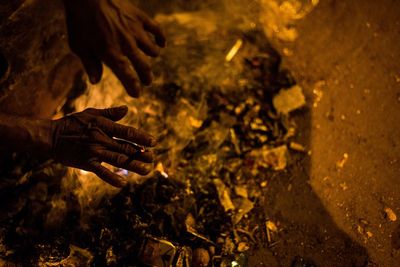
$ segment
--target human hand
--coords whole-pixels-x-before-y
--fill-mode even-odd
[[[166,40],[161,28],[149,17],[142,11],[133,5],[130,1],[124,0],[85,0],[81,1],[69,0],[64,0],[66,10],[67,24],[69,36],[69,42],[71,50],[80,58],[92,84],[99,82],[102,76],[102,62],[108,65],[121,82],[131,97],[138,97],[141,90],[141,85],[137,78],[137,76],[144,85],[149,85],[152,81],[153,76],[148,56],[153,57],[157,57],[160,53],[160,49],[165,46]]]
[[[105,109],[97,109],[89,108],[82,112],[69,115],[58,120],[52,121],[52,157],[65,165],[85,170],[94,173],[106,182],[116,187],[123,187],[127,182],[125,178],[116,174],[100,164],[103,162],[143,175],[148,174],[151,170],[149,163],[153,162],[153,153],[140,148],[141,147],[153,147],[156,142],[152,136],[140,130],[116,123],[126,115],[127,111],[126,105],[120,107]],[[113,138],[125,139],[128,142],[122,142]]]

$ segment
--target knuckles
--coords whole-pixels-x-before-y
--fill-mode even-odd
[[[85,110],[81,112],[76,114],[76,115],[81,114],[86,114],[86,113],[90,114],[94,114],[96,111],[96,109],[94,108],[86,108]]]
[[[122,154],[118,154],[115,158],[116,163],[120,165],[125,165],[127,162],[128,161],[128,157],[127,157]]]

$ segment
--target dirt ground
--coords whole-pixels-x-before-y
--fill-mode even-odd
[[[304,89],[309,103],[307,108],[294,114],[299,126],[298,142],[305,145],[311,151],[310,155],[295,154],[291,160],[295,164],[284,173],[270,177],[266,193],[265,208],[271,219],[279,223],[280,232],[276,238],[277,242],[269,247],[260,247],[250,255],[248,266],[400,266],[400,220],[387,212],[388,208],[400,217],[400,157],[400,51],[398,47],[400,40],[400,2],[395,0],[369,1],[357,0],[351,1],[321,0],[317,7],[297,25],[299,36],[294,43],[275,42],[275,46],[285,54],[284,62]],[[58,57],[47,64],[52,66],[62,61],[63,57]],[[38,71],[38,80],[49,75]],[[314,91],[321,96],[319,100]],[[48,115],[46,109],[43,116]],[[63,84],[55,85],[61,88]]]
[[[266,208],[273,216],[280,216],[286,229],[282,234],[282,243],[271,249],[261,250],[251,262],[249,266],[289,266],[297,254],[306,258],[300,266],[310,266],[305,264],[308,258],[318,266],[400,266],[399,235],[399,222],[391,220],[384,209],[389,208],[396,214],[400,214],[400,185],[398,181],[400,170],[399,154],[400,116],[400,52],[397,45],[400,40],[400,1],[347,1],[323,0],[307,17],[298,23],[299,37],[293,44],[278,43],[277,48],[293,50],[293,54],[284,59],[298,80],[308,92],[309,99],[315,99],[314,89],[320,90],[323,94],[317,107],[312,107],[312,100],[306,115],[301,117],[303,130],[299,141],[306,141],[312,152],[309,159],[303,158],[298,160],[298,169],[294,169],[285,179],[279,178],[270,183],[272,189],[268,193]],[[345,162],[343,167],[336,165]],[[343,159],[347,153],[347,161]]]

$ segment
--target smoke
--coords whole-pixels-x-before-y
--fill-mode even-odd
[[[284,42],[292,42],[296,40],[298,36],[298,33],[295,26],[297,21],[303,18],[312,11],[319,2],[319,0],[260,0],[260,5],[262,9],[260,20],[265,30],[266,35],[271,39],[277,39]]]
[[[177,1],[176,10],[169,8],[168,13],[152,10],[157,20],[166,30],[169,42],[160,59],[154,62],[155,80],[152,87],[145,88],[141,98],[133,99],[127,95],[122,85],[109,69],[105,67],[102,82],[96,85],[88,84],[87,92],[74,101],[73,106],[76,111],[81,111],[88,107],[105,108],[122,105],[128,105],[129,113],[120,123],[142,129],[152,134],[161,141],[156,152],[162,152],[157,161],[165,172],[183,180],[185,175],[177,165],[182,151],[195,138],[208,113],[207,101],[203,98],[208,90],[214,90],[209,84],[223,85],[221,90],[231,90],[233,94],[240,85],[231,83],[242,71],[240,62],[231,68],[226,66],[225,55],[240,37],[240,33],[251,29],[262,28],[269,37],[285,41],[293,41],[298,34],[292,24],[311,11],[319,0],[284,0],[226,0],[224,1],[206,1],[197,5],[197,9],[193,10],[193,1]],[[101,200],[116,195],[119,191],[97,178],[94,174],[70,168],[62,183],[63,195],[73,192],[79,202],[82,218],[81,222],[83,227],[85,219],[95,212]],[[224,119],[226,125],[212,125],[203,137],[213,143],[209,147],[217,147],[228,136],[231,122],[228,117]],[[53,200],[53,208],[48,218],[60,218],[67,206],[60,197]],[[205,151],[203,158],[203,165],[212,164],[217,151]],[[220,32],[234,28],[231,40],[220,40]],[[132,173],[124,173],[131,183],[138,183],[145,179]],[[150,2],[146,4],[146,9],[162,6]],[[199,56],[204,59],[200,63],[191,59]],[[192,37],[200,42],[194,45],[189,42]]]

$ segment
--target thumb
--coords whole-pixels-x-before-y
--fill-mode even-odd
[[[105,109],[103,111],[102,117],[103,116],[109,119],[114,121],[118,121],[125,117],[128,111],[128,107],[125,105],[122,106]]]

